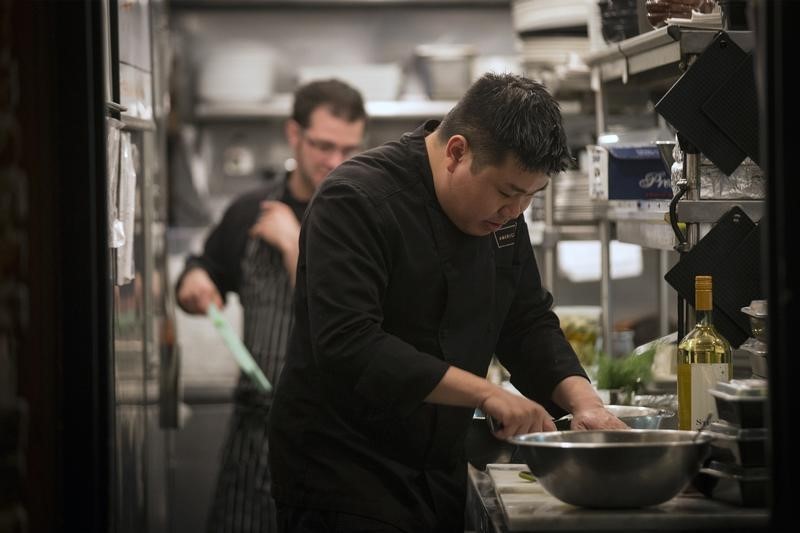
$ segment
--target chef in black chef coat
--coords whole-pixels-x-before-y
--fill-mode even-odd
[[[360,154],[335,169],[314,195],[302,224],[295,296],[295,324],[270,417],[269,445],[279,529],[283,531],[463,531],[466,479],[464,438],[476,406],[502,423],[498,437],[554,429],[552,418],[571,411],[573,429],[627,427],[604,408],[559,326],[550,295],[542,286],[523,215],[534,193],[546,187],[551,176],[565,169],[570,159],[558,105],[542,85],[514,74],[487,74],[477,80],[441,123],[430,121],[398,140]],[[494,353],[511,373],[511,381],[524,398],[484,379]]]

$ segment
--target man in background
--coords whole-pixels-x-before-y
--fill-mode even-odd
[[[189,314],[205,314],[212,303],[221,309],[228,291],[238,293],[244,312],[244,342],[270,383],[275,384],[283,366],[288,337],[292,324],[292,300],[298,254],[299,222],[310,198],[330,171],[359,150],[362,144],[367,119],[362,97],[357,90],[338,80],[308,82],[295,92],[292,116],[285,125],[286,137],[294,153],[296,167],[281,180],[244,195],[233,201],[206,241],[202,255],[189,257],[176,285],[178,304]],[[275,513],[270,491],[270,475],[267,463],[267,420],[273,394],[260,392],[246,376],[241,376],[235,392],[235,404],[223,450],[222,461],[207,529],[214,533],[274,531]]]

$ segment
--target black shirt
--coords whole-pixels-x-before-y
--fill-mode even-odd
[[[494,353],[512,374],[512,383],[527,396],[543,404],[554,415],[561,411],[549,401],[555,386],[568,375],[585,375],[551,311],[551,295],[542,288],[524,219],[521,215],[501,242],[496,235],[477,237],[464,234],[447,219],[436,198],[424,137],[437,124],[429,122],[412,133],[343,163],[324,181],[310,205],[302,225],[295,302],[295,326],[270,417],[270,463],[273,474],[273,495],[279,503],[362,514],[383,520],[409,531],[463,531],[466,467],[463,442],[474,409],[424,403],[451,364],[484,377]]]
[[[221,220],[208,236],[202,255],[191,255],[187,258],[186,265],[181,277],[194,267],[200,267],[207,271],[224,299],[228,292],[239,292],[242,275],[241,261],[244,256],[249,238],[249,229],[255,224],[261,212],[260,203],[265,200],[278,200],[288,205],[300,221],[308,203],[302,202],[294,198],[289,192],[285,180],[263,186],[239,196],[227,208]],[[180,287],[180,278],[176,286]]]

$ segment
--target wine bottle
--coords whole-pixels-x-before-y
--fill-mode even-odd
[[[677,374],[678,396],[678,429],[688,430],[699,429],[711,413],[713,422],[717,417],[714,397],[708,392],[717,382],[729,380],[732,373],[732,360],[730,343],[713,326],[712,277],[698,274],[695,278],[695,300],[696,326],[678,343],[678,365]]]

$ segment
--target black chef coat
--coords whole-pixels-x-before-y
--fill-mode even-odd
[[[567,376],[585,374],[551,310],[552,297],[542,286],[523,216],[492,235],[477,237],[464,234],[449,221],[436,199],[424,137],[437,126],[432,120],[400,139],[364,153],[342,164],[324,181],[309,206],[302,226],[295,298],[296,320],[270,418],[270,462],[275,500],[287,505],[349,512],[381,519],[408,531],[463,531],[466,473],[464,438],[474,410],[423,402],[451,365],[485,377],[493,353],[508,368],[515,387],[557,415],[561,412],[550,400],[554,387]]]

